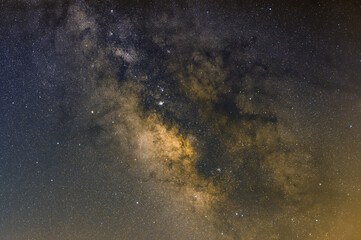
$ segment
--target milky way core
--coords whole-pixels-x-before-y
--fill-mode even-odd
[[[142,1],[81,1],[24,0],[0,2],[0,239],[112,239],[116,240],[195,239],[260,240],[273,239],[361,240],[361,3],[354,1],[212,1],[175,1],[154,3]]]

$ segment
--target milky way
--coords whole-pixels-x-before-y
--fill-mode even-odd
[[[359,239],[361,222],[361,143],[360,139],[361,89],[361,5],[356,3],[297,1],[293,3],[275,1],[271,3],[191,2],[154,3],[110,1],[33,1],[1,2],[0,27],[1,94],[0,173],[0,239],[285,239]]]

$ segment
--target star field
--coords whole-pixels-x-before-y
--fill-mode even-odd
[[[233,240],[284,239],[359,240],[361,221],[361,124],[361,4],[356,1],[295,1],[291,2],[275,1],[194,1],[149,2],[141,1],[24,1],[1,1],[0,13],[0,239],[226,239]]]

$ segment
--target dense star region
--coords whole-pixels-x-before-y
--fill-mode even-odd
[[[25,0],[0,2],[0,239],[150,239],[209,239],[248,240],[281,239],[355,240],[361,237],[361,126],[361,4],[356,1],[296,1],[290,2],[177,1],[152,3],[143,1],[80,1]]]

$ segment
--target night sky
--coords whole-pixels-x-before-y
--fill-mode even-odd
[[[340,240],[361,240],[361,1],[258,1],[142,1],[0,0],[0,240],[7,240],[79,240],[174,240],[202,239],[249,240],[291,240],[295,239]]]

